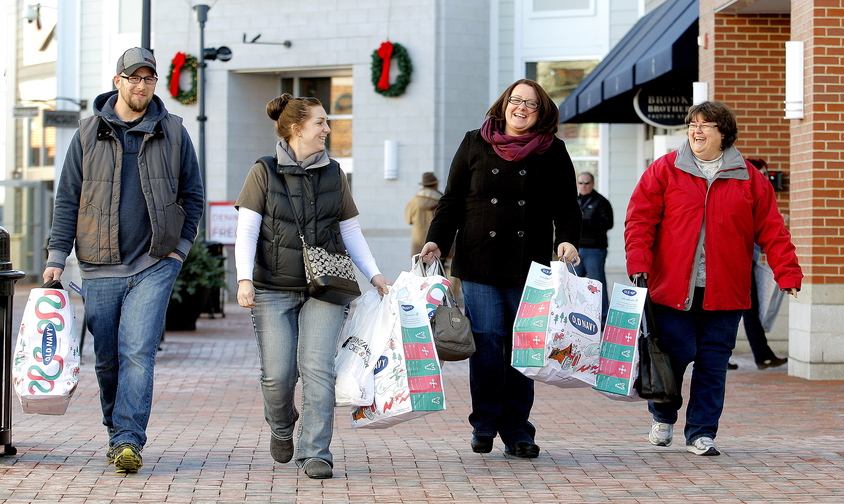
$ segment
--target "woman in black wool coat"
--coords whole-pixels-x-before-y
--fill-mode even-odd
[[[563,141],[556,137],[559,113],[556,105],[538,83],[522,78],[512,84],[492,105],[481,128],[467,133],[453,159],[445,192],[440,201],[421,253],[426,262],[435,256],[448,255],[454,241],[452,275],[462,280],[466,311],[471,323],[477,350],[470,360],[470,381],[472,408],[469,420],[473,428],[471,447],[474,452],[487,453],[492,450],[494,437],[499,434],[505,446],[505,455],[527,458],[536,458],[541,450],[535,442],[536,429],[529,420],[534,398],[534,382],[511,366],[512,329],[531,261],[548,264],[554,252],[560,259],[577,264],[581,225],[581,211],[577,201],[576,178],[573,165]]]

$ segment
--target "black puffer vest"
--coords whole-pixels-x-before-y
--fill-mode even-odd
[[[302,291],[307,290],[303,259],[302,244],[296,223],[297,217],[307,244],[320,246],[331,252],[344,252],[346,249],[341,236],[339,224],[342,206],[341,181],[341,170],[338,162],[332,159],[327,166],[307,169],[296,166],[280,166],[273,157],[266,157],[259,160],[268,170],[268,185],[265,209],[259,234],[253,280],[255,286],[271,289]],[[290,203],[291,199],[296,213],[294,217]]]

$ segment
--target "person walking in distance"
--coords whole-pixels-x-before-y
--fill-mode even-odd
[[[437,205],[442,194],[438,189],[438,180],[434,173],[430,172],[423,173],[421,184],[422,187],[411,200],[407,203],[405,211],[405,219],[407,223],[412,226],[411,241],[411,255],[418,254],[425,242],[425,238],[434,215]]]
[[[609,301],[605,270],[605,264],[607,256],[608,240],[607,233],[613,226],[613,210],[609,201],[594,189],[595,182],[594,177],[590,172],[583,172],[578,175],[578,200],[582,213],[583,224],[581,238],[581,246],[579,250],[581,262],[575,269],[577,275],[600,281],[603,286],[602,313],[602,327],[606,322]]]
[[[433,172],[424,172],[420,183],[423,187],[417,193],[408,203],[405,210],[405,221],[412,226],[411,241],[411,256],[418,254],[423,247],[430,224],[434,217],[437,205],[442,194],[438,189],[438,180]],[[440,258],[446,275],[451,283],[450,287],[456,299],[462,299],[461,284],[458,278],[451,276],[451,256]]]
[[[788,357],[778,358],[769,345],[767,336],[759,315],[759,290],[753,274],[751,285],[751,307],[743,312],[742,318],[744,330],[758,369],[762,370],[771,367],[780,367],[788,362]],[[767,178],[768,174],[768,167],[766,161],[761,158],[747,158],[748,162]],[[753,269],[756,270],[762,251],[758,245],[754,245]],[[786,214],[782,214],[784,222],[788,226],[788,219]],[[738,368],[733,363],[730,368]]]
[[[86,322],[94,338],[95,368],[99,386],[103,421],[109,436],[107,459],[121,473],[137,472],[143,465],[141,452],[147,440],[146,431],[151,409],[155,357],[164,328],[165,314],[174,282],[193,243],[204,206],[202,179],[193,146],[181,118],[170,114],[155,93],[157,78],[156,60],[149,50],[139,47],[128,49],[118,60],[113,90],[100,95],[94,100],[94,115],[81,121],[68,150],[57,190],[44,281],[60,280],[70,251],[75,247],[86,298],[85,309]]]

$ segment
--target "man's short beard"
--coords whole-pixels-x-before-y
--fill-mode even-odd
[[[131,110],[136,113],[142,113],[146,111],[152,98],[148,95],[142,99],[135,100],[133,94],[127,90],[121,90],[120,97],[129,108]]]
[[[145,112],[148,107],[149,102],[148,101],[142,106],[136,102],[134,102],[130,97],[127,104],[132,111],[140,113]]]

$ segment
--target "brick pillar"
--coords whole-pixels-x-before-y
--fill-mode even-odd
[[[844,106],[841,99],[844,88],[844,0],[792,0],[791,39],[804,42],[804,119],[790,121],[791,139],[791,184],[792,230],[804,272],[804,287],[797,301],[790,303],[789,374],[811,379],[844,379],[844,259],[844,132]]]
[[[736,111],[740,135],[736,145],[744,155],[765,158],[771,170],[783,171],[787,190],[777,195],[780,210],[790,214],[790,228],[805,277],[799,299],[787,298],[788,324],[789,374],[811,379],[844,379],[844,230],[844,164],[841,160],[844,147],[844,107],[840,99],[844,86],[843,0],[792,0],[792,14],[731,14],[714,12],[727,0],[701,0],[699,65],[699,79],[710,84],[710,98],[725,102]],[[788,40],[803,40],[805,44],[805,115],[803,120],[784,120],[784,43]]]

